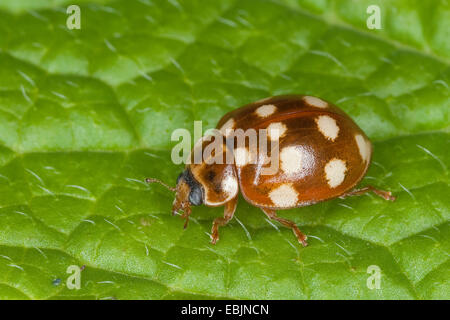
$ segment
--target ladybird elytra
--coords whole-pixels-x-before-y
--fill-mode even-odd
[[[237,202],[239,191],[247,202],[261,209],[268,217],[292,229],[299,242],[306,246],[306,237],[294,222],[277,216],[277,210],[306,206],[338,197],[342,198],[372,192],[384,199],[394,201],[395,197],[388,191],[379,190],[372,186],[367,186],[361,189],[354,189],[364,176],[370,164],[372,153],[372,145],[367,136],[346,113],[334,105],[317,97],[302,95],[286,95],[267,98],[244,106],[228,113],[222,117],[217,126],[216,147],[207,158],[203,158],[200,162],[190,161],[178,178],[176,188],[169,187],[157,179],[147,179],[146,182],[160,182],[176,193],[172,209],[173,214],[183,211],[186,228],[191,211],[191,205],[224,206],[224,216],[214,220],[211,232],[211,241],[214,245],[219,238],[218,228],[227,224],[232,219],[237,206]],[[235,143],[239,137],[237,133],[254,132],[260,142],[267,142],[271,147],[262,152],[262,143],[256,149],[252,147],[250,135],[244,137],[244,144]],[[212,149],[212,141],[205,138],[195,144],[190,156],[192,161],[197,148],[203,150]],[[269,174],[263,174],[271,165],[267,159],[276,154],[276,170]]]

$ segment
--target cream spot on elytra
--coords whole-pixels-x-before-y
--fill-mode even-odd
[[[264,118],[269,116],[273,114],[277,109],[275,105],[271,104],[266,104],[268,105],[263,105],[256,109],[255,112],[259,117]]]
[[[280,156],[281,164],[281,168],[285,173],[290,174],[294,174],[300,172],[303,166],[303,155],[302,151],[298,148],[294,146],[290,146],[282,149]]]
[[[271,123],[267,128],[267,134],[270,139],[270,140],[275,141],[279,140],[279,138],[283,137],[287,129],[287,128],[283,123],[279,122],[274,122],[276,123]]]
[[[363,161],[365,161],[365,162],[369,160],[371,152],[371,149],[370,142],[367,141],[362,135],[358,134],[354,136],[359,150],[359,152]]]
[[[239,167],[243,167],[244,166],[250,162],[250,154],[248,150],[244,147],[240,147],[242,148],[236,148],[234,151],[235,164]]]
[[[235,124],[235,120],[232,118],[231,118],[226,122],[224,123],[220,129],[220,132],[227,137],[228,136],[232,133],[232,129],[234,129]]]
[[[237,194],[238,190],[238,183],[236,178],[232,175],[227,175],[223,181],[222,182],[222,189],[227,195],[227,197],[233,197]]]
[[[291,184],[283,184],[278,187],[274,189],[269,193],[269,197],[275,206],[279,208],[283,208],[292,207],[296,205],[298,201],[298,195],[297,191],[293,188]]]
[[[317,126],[319,130],[325,137],[326,138],[332,141],[334,141],[337,137],[339,132],[339,128],[336,122],[336,120],[331,117],[327,115],[321,115],[315,119]]]
[[[328,103],[319,98],[311,96],[303,96],[302,98],[304,102],[310,106],[315,107],[322,108],[326,108],[328,107]]]
[[[327,163],[324,168],[325,174],[328,184],[331,188],[334,188],[340,185],[344,180],[347,169],[345,162],[343,160],[334,158]]]

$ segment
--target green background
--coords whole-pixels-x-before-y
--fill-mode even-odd
[[[81,30],[66,29],[66,7],[74,1],[2,0],[0,4],[0,299],[55,299],[59,298],[124,299],[219,298],[248,299],[450,299],[449,107],[450,11],[448,1],[250,0],[205,0],[77,1],[81,8]],[[195,208],[189,228],[183,231],[183,221],[170,215],[173,195],[159,185],[146,186],[142,181],[146,176],[157,177],[173,184],[181,169],[170,161],[170,133],[177,128],[193,129],[193,120],[203,120],[204,128],[213,127],[223,114],[240,106],[268,96],[288,93],[310,94],[332,101],[350,114],[374,143],[374,160],[363,182],[393,191],[399,198],[393,204],[371,195],[331,201],[304,208],[284,211],[279,215],[294,220],[309,237],[309,247],[301,248],[290,230],[269,223],[261,212],[241,199],[234,219],[221,232],[221,240],[213,247],[208,236],[213,218],[222,215],[222,208]],[[372,4],[381,6],[382,30],[368,30],[366,7]],[[81,275],[81,290],[67,289],[67,267],[71,265],[86,266]],[[367,268],[373,264],[382,270],[380,289],[369,290]]]

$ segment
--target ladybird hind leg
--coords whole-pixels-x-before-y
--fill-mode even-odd
[[[370,185],[360,189],[355,189],[346,193],[345,193],[339,197],[339,198],[343,199],[350,196],[356,196],[364,194],[370,192],[372,192],[378,196],[387,200],[391,201],[395,201],[396,197],[392,195],[391,191],[386,191],[378,189]]]
[[[237,196],[233,199],[224,204],[224,216],[222,217],[217,218],[214,220],[211,232],[211,243],[214,244],[219,240],[219,235],[218,231],[219,227],[225,226],[233,217],[236,209],[237,203]]]
[[[300,230],[294,222],[277,216],[276,211],[271,209],[265,208],[261,208],[262,210],[270,219],[275,220],[279,222],[286,227],[291,228],[298,240],[303,246],[307,246],[307,236],[300,231]]]

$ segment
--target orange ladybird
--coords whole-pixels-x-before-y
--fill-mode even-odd
[[[277,216],[276,210],[286,209],[311,205],[324,200],[361,194],[371,191],[387,200],[395,200],[391,193],[368,186],[357,190],[353,189],[364,176],[370,164],[372,152],[371,143],[365,134],[345,112],[330,103],[316,97],[301,95],[288,95],[268,98],[247,105],[226,114],[219,122],[217,127],[219,134],[215,136],[215,143],[221,148],[213,150],[208,158],[203,157],[200,162],[193,161],[196,148],[205,150],[214,142],[203,139],[195,145],[190,157],[191,161],[178,178],[176,188],[169,188],[176,193],[172,213],[183,211],[182,217],[186,219],[185,228],[191,213],[191,205],[224,206],[224,216],[214,220],[211,233],[211,238],[213,245],[219,239],[218,228],[227,224],[232,218],[236,209],[239,190],[247,202],[259,208],[270,218],[292,229],[299,242],[306,246],[306,237],[292,221]],[[244,137],[244,144],[237,143],[238,136],[235,132],[255,132],[260,143],[266,141],[270,147],[264,152],[252,147],[250,138]],[[272,165],[268,159],[276,159],[276,170],[269,172]],[[162,182],[150,178],[146,182]],[[230,153],[232,161],[226,161]],[[264,169],[269,170],[262,175]],[[264,138],[260,132],[265,132]]]

